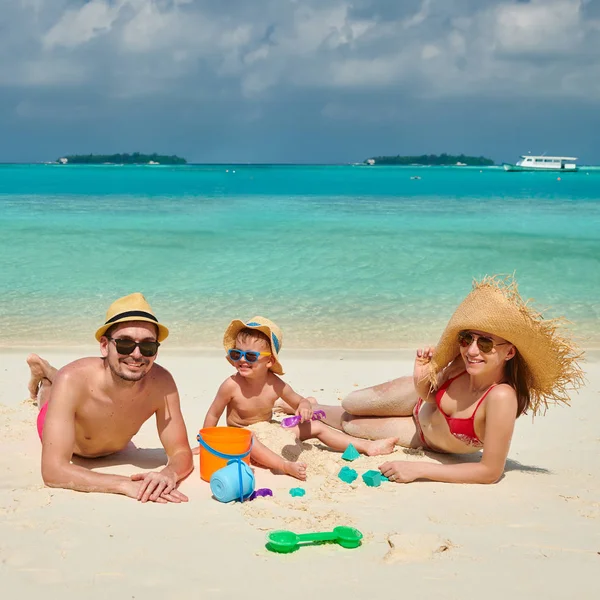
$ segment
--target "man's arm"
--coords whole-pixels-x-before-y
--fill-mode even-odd
[[[44,482],[47,486],[89,492],[120,493],[134,498],[138,485],[123,476],[97,473],[71,463],[75,441],[75,416],[80,394],[77,388],[77,384],[70,369],[67,367],[57,373],[53,384],[43,431],[41,471]]]
[[[164,382],[162,391],[164,398],[156,412],[156,419],[158,434],[168,458],[167,464],[160,472],[141,473],[130,476],[132,481],[142,481],[137,494],[137,499],[143,502],[156,501],[160,498],[173,502],[185,502],[189,499],[176,489],[177,483],[193,470],[192,454],[188,440],[186,427],[181,412],[179,393],[172,377],[168,372],[163,370]]]

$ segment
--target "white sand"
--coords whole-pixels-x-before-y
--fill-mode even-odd
[[[143,505],[123,496],[81,493],[44,488],[39,471],[40,445],[35,427],[36,408],[27,401],[25,350],[0,353],[0,577],[2,598],[244,598],[308,598],[325,592],[333,598],[481,598],[599,598],[600,585],[600,357],[591,355],[586,363],[588,386],[573,398],[572,408],[555,407],[533,424],[528,416],[518,421],[505,477],[495,486],[455,485],[420,482],[407,485],[384,483],[380,488],[368,488],[359,480],[349,486],[338,480],[335,473],[347,462],[313,442],[304,445],[300,457],[309,464],[306,484],[257,468],[257,487],[271,487],[275,496],[244,504],[222,504],[211,498],[209,486],[200,480],[197,468],[180,487],[191,499],[187,505]],[[348,391],[410,372],[410,353],[401,351],[394,362],[376,352],[296,353],[286,350],[283,357],[288,380],[297,391],[331,404]],[[161,363],[172,371],[179,387],[191,443],[220,382],[232,371],[218,350],[193,353],[167,349],[161,351]],[[352,551],[329,545],[303,548],[290,555],[276,555],[264,550],[265,532],[286,527],[298,532],[328,529],[339,524],[355,526],[365,534],[363,547]],[[96,463],[98,470],[128,474],[159,467],[165,460],[153,422],[147,423],[134,440],[137,447]],[[260,425],[261,434],[291,454],[300,452],[288,433],[273,425]],[[43,355],[58,367],[87,352],[53,349]],[[349,465],[361,473],[380,464],[384,459],[362,457]],[[405,455],[400,449],[393,456],[409,460],[435,460],[434,456]],[[300,485],[308,491],[304,498],[291,498],[289,489]]]

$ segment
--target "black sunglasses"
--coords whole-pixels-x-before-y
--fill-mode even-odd
[[[118,353],[122,355],[129,355],[133,353],[136,347],[138,347],[142,356],[147,357],[151,357],[155,356],[160,345],[159,341],[145,341],[137,342],[133,340],[127,339],[111,338],[113,337],[106,336],[109,341],[115,342],[115,346]]]
[[[478,347],[481,352],[486,354],[491,352],[495,346],[504,345],[510,342],[496,343],[490,338],[471,333],[470,331],[460,331],[458,334],[458,341],[459,345],[465,348],[470,347],[474,340],[476,342]]]

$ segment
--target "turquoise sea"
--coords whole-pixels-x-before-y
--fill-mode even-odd
[[[584,346],[600,346],[600,172],[558,173],[506,173],[498,168],[469,168],[330,166],[195,165],[181,167],[129,166],[0,165],[0,346],[80,345],[94,343],[93,332],[104,320],[105,310],[113,299],[134,291],[143,291],[161,320],[172,329],[172,346],[218,346],[229,320],[263,314],[283,326],[286,347],[387,348],[435,342],[456,305],[469,292],[472,279],[488,274],[516,274],[523,296],[534,297],[538,307],[548,307],[548,316],[566,315]]]

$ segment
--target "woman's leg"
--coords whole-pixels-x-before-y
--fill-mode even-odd
[[[367,388],[351,392],[342,401],[342,406],[345,411],[354,416],[383,417],[402,417],[411,416],[418,398],[412,377],[405,376]]]
[[[326,415],[321,421],[332,427],[355,437],[373,440],[382,440],[390,438],[398,438],[397,444],[410,448],[417,448],[423,445],[416,428],[412,414],[418,399],[412,377],[406,376],[374,386],[352,392],[342,400],[342,406],[313,403],[313,410],[323,410]],[[277,405],[287,412],[294,413],[291,407],[286,407],[279,400]]]
[[[324,422],[337,429],[341,429],[346,413],[356,416],[381,417],[393,417],[397,416],[404,417],[411,416],[418,399],[412,377],[405,376],[384,383],[352,392],[343,399],[340,406],[323,405],[313,401],[314,410],[323,410],[326,414]],[[294,410],[282,400],[278,400],[275,405],[288,414],[294,414]],[[308,398],[312,402],[314,398]]]
[[[347,413],[342,425],[342,430],[353,437],[364,438],[372,440],[380,440],[395,437],[398,445],[408,448],[418,448],[423,446],[423,444],[417,430],[413,417],[356,417]]]

